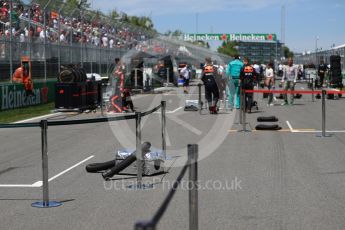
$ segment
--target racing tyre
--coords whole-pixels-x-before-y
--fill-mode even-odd
[[[257,130],[280,130],[281,128],[281,127],[275,124],[273,125],[269,125],[262,124],[258,125],[254,128]]]
[[[258,117],[257,120],[259,122],[277,122],[278,120],[279,119],[274,116],[269,116],[267,117]]]
[[[88,164],[86,167],[86,171],[91,173],[93,172],[97,172],[106,170],[115,166],[115,160],[110,160],[112,161],[108,161],[103,163],[96,163]]]

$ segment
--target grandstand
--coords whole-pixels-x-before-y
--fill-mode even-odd
[[[119,21],[115,21],[99,13],[85,9],[77,8],[67,15],[64,10],[65,5],[57,6],[50,8],[49,4],[44,7],[38,4],[33,1],[31,5],[25,5],[19,1],[0,1],[0,60],[2,67],[0,71],[0,81],[5,82],[9,82],[14,69],[19,65],[21,55],[29,56],[33,63],[33,79],[39,79],[56,78],[60,64],[73,63],[79,63],[90,72],[97,72],[103,75],[109,74],[109,67],[112,63],[115,57],[121,56],[127,50],[131,49],[141,42],[152,38],[153,34],[152,30],[141,28]]]
[[[33,68],[32,77],[37,80],[55,79],[60,70],[60,66],[65,64],[78,63],[88,72],[94,72],[104,76],[110,76],[115,58],[122,57],[130,50],[153,53],[157,56],[165,56],[169,55],[178,56],[181,62],[193,62],[192,55],[200,60],[194,60],[196,65],[203,61],[205,55],[214,56],[212,51],[185,42],[177,41],[158,34],[151,28],[137,27],[118,18],[114,19],[97,12],[82,7],[67,11],[64,4],[51,4],[41,5],[34,1],[30,5],[26,5],[19,1],[7,1],[0,1],[1,12],[0,21],[0,62],[2,66],[0,70],[0,82],[11,82],[12,73],[20,64],[21,56],[27,56],[31,59]],[[221,59],[227,62],[230,58],[225,56]]]

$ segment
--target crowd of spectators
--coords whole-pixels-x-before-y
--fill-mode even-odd
[[[5,54],[6,50],[4,41],[8,41],[12,35],[12,41],[22,44],[26,42],[31,42],[36,44],[51,43],[55,44],[68,45],[72,44],[76,45],[81,44],[92,47],[99,47],[113,49],[130,49],[134,48],[139,51],[160,55],[171,54],[178,56],[184,53],[175,46],[169,46],[163,42],[151,41],[150,36],[144,28],[134,27],[128,24],[111,24],[91,16],[82,15],[80,10],[69,16],[63,15],[63,11],[60,16],[58,10],[46,9],[45,12],[39,4],[33,3],[30,5],[24,5],[13,2],[11,7],[9,0],[0,0],[0,57],[5,58]],[[44,57],[42,50],[36,54],[39,57]],[[47,27],[44,31],[44,23]]]
[[[53,43],[70,44],[75,43],[107,48],[133,48],[140,41],[146,41],[148,37],[143,29],[134,28],[127,24],[117,24],[111,25],[106,23],[99,19],[92,20],[88,17],[80,15],[76,16],[69,16],[59,15],[56,10],[43,11],[41,6],[34,3],[28,7],[14,2],[11,8],[9,1],[0,1],[0,37],[2,40],[10,38],[12,29],[12,39],[15,41],[24,42],[28,41]],[[44,22],[46,25],[46,32],[44,32]]]

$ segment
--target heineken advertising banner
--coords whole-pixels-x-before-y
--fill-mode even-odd
[[[29,106],[42,104],[54,101],[55,93],[54,83],[57,81],[48,81],[46,82],[34,82],[34,89],[33,91],[35,95],[33,96],[26,97],[24,86],[23,84],[0,84],[0,111],[18,108]]]
[[[265,42],[270,42],[277,41],[277,37],[276,34],[240,34],[235,33],[231,34],[185,34],[181,36],[181,39],[185,41],[250,41],[254,42],[255,41],[260,42],[264,41]]]

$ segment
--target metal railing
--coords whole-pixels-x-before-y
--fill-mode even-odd
[[[340,55],[341,57],[342,72],[345,72],[345,48],[344,46],[339,48],[334,48],[327,50],[323,50],[319,51],[316,53],[310,53],[302,55],[296,55],[294,58],[294,62],[298,64],[313,64],[317,66],[320,62],[322,60],[324,60],[325,63],[330,63],[330,56],[333,55]]]
[[[238,131],[244,132],[243,131],[247,132],[251,130],[246,130],[246,114],[244,110],[245,110],[245,102],[242,103],[242,102],[246,96],[247,93],[269,93],[276,94],[278,93],[287,95],[288,94],[311,94],[312,96],[312,102],[314,102],[314,94],[321,94],[321,101],[322,105],[321,112],[322,119],[321,123],[322,125],[321,132],[315,134],[319,137],[329,137],[333,134],[327,134],[326,131],[326,95],[333,95],[333,97],[336,95],[340,96],[345,94],[345,91],[334,90],[330,91],[324,90],[326,89],[320,90],[315,90],[312,88],[313,89],[308,91],[306,90],[295,90],[291,91],[285,90],[242,90],[243,94],[241,98],[241,107],[242,115],[239,116],[242,117],[242,121],[243,129]]]
[[[0,128],[18,128],[37,127],[41,127],[41,138],[42,160],[42,166],[43,198],[42,202],[36,202],[31,205],[34,207],[39,207],[43,208],[48,207],[56,207],[62,204],[59,202],[49,200],[49,189],[48,174],[49,170],[48,165],[48,145],[47,132],[49,126],[53,126],[76,125],[85,124],[100,123],[116,121],[127,120],[135,119],[136,123],[136,150],[138,166],[140,165],[142,165],[143,159],[141,152],[141,146],[142,142],[141,137],[141,121],[142,117],[146,116],[155,112],[161,109],[161,116],[162,120],[161,124],[162,136],[162,146],[164,157],[166,157],[166,137],[165,133],[166,127],[166,112],[165,114],[166,106],[166,102],[162,100],[160,105],[148,111],[144,112],[137,112],[133,115],[124,115],[116,117],[110,117],[90,119],[77,120],[59,121],[52,121],[42,120],[39,122],[24,123],[6,124],[0,124]],[[137,181],[138,187],[141,187],[142,181],[142,168],[138,167],[137,176]]]
[[[120,58],[128,50],[124,48],[103,48],[90,45],[80,45],[72,43],[65,44],[59,43],[47,43],[45,44],[37,38],[21,42],[15,39],[11,41],[6,39],[0,39],[0,62],[2,63],[2,67],[0,71],[0,82],[11,82],[11,73],[20,66],[22,56],[29,56],[32,62],[32,78],[35,80],[40,79],[45,80],[49,78],[57,78],[61,65],[65,65],[83,63],[83,67],[87,73],[97,73],[103,76],[108,76],[110,70],[115,58]]]
[[[188,186],[189,194],[189,230],[198,230],[198,187],[197,183],[198,179],[198,166],[197,162],[198,158],[198,145],[194,144],[187,146],[188,150],[188,159],[186,163],[181,170],[179,175],[173,184],[171,189],[158,209],[154,215],[153,218],[148,221],[140,221],[135,224],[134,229],[137,230],[156,230],[158,224],[168,207],[181,182],[181,181],[185,174],[188,168],[189,170],[189,179],[188,183],[189,187]]]

